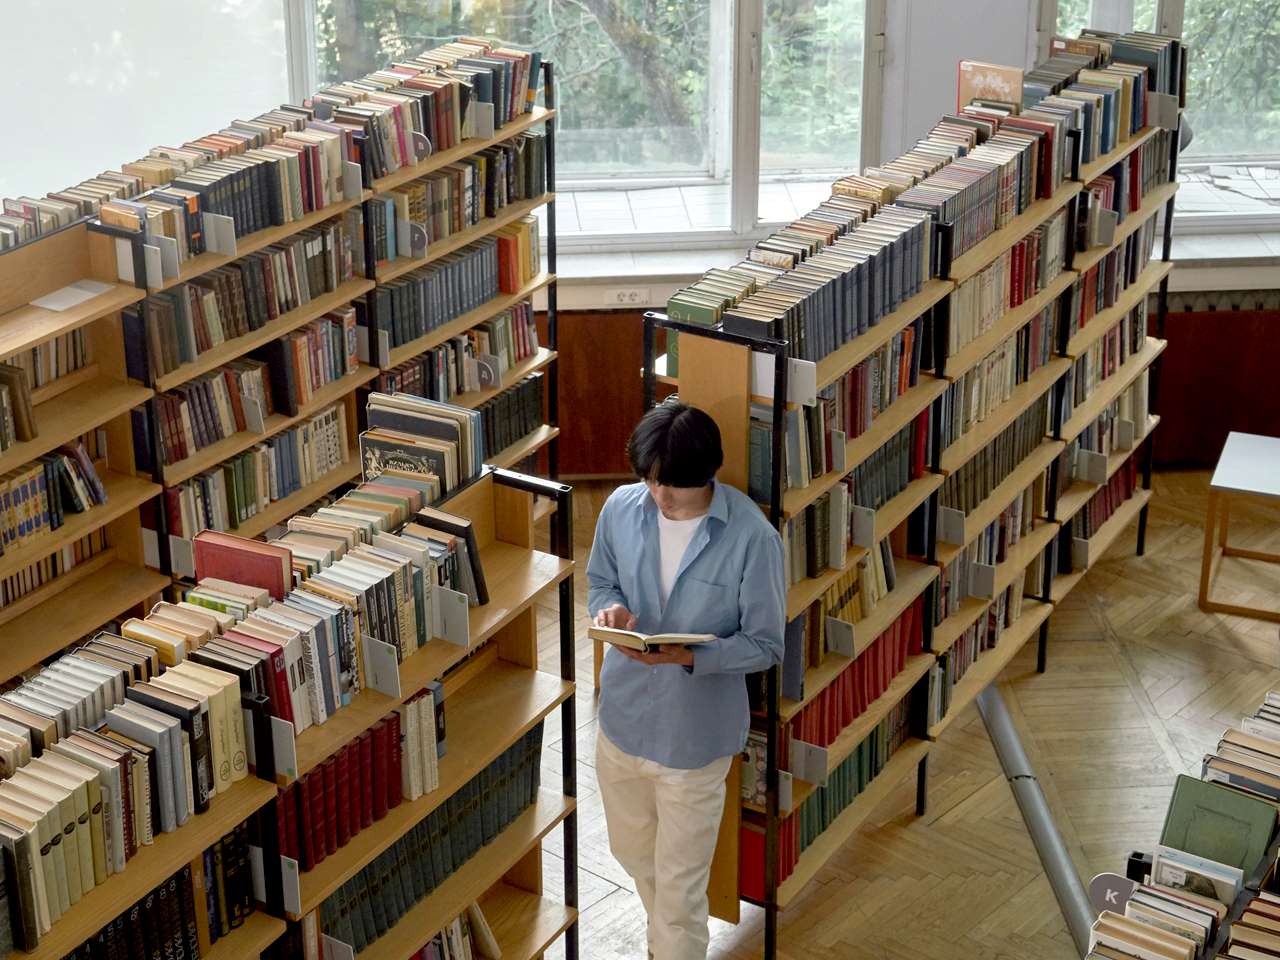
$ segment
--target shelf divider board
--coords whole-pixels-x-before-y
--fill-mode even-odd
[[[109,290],[63,311],[57,311],[28,304],[16,308],[0,315],[0,359],[6,359],[20,352],[31,349],[82,327],[144,299],[146,292],[138,288],[118,283]]]
[[[911,739],[898,748],[887,764],[863,791],[801,855],[791,875],[779,885],[777,896],[779,909],[784,909],[793,901],[839,848],[850,839],[881,803],[894,793],[903,780],[914,773],[916,765],[929,753],[930,745],[928,741]]]
[[[358,449],[350,449],[348,453],[348,458],[342,465],[283,499],[273,502],[230,532],[243,537],[254,538],[264,533],[275,524],[282,523],[319,498],[343,483],[354,480],[360,476],[362,466]]]
[[[469,139],[454,147],[435,153],[414,165],[404,167],[381,178],[375,179],[371,185],[372,189],[380,192],[432,173],[459,160],[517,135],[556,116],[556,110],[535,106],[530,112],[521,115],[507,124],[496,129],[493,137],[485,139]]]
[[[107,502],[80,513],[68,513],[61,527],[37,538],[23,540],[7,548],[0,560],[0,577],[7,577],[36,561],[82,538],[161,493],[161,486],[143,478],[104,470],[100,475],[107,493]]]
[[[1027,641],[1034,635],[1041,625],[1053,613],[1053,604],[1024,597],[1021,613],[1017,620],[1003,631],[995,647],[984,652],[955,685],[948,711],[940,721],[929,727],[928,735],[931,740],[937,740],[958,714],[974,701],[980,692],[995,680]]]
[[[895,589],[882,598],[868,616],[854,624],[855,657],[869,647],[924,591],[941,573],[937,566],[896,558],[897,582]],[[816,698],[853,660],[840,654],[826,653],[818,666],[806,668],[803,699],[797,701],[781,697],[779,713],[783,723],[788,722],[805,706]]]
[[[284,921],[266,914],[260,906],[246,919],[242,926],[219,938],[200,960],[246,960],[257,957],[286,932],[286,925]]]
[[[1076,359],[1125,317],[1141,300],[1152,292],[1169,274],[1175,265],[1172,261],[1152,260],[1142,272],[1135,282],[1121,292],[1115,303],[1097,314],[1068,341],[1066,354]]]
[[[962,544],[949,544],[949,548],[940,548],[939,560],[945,551],[948,561],[965,546],[969,544],[1007,508],[1059,455],[1067,447],[1063,441],[1044,439],[1036,449],[1026,458],[973,510],[966,516]]]
[[[579,916],[576,909],[503,882],[496,885],[480,898],[479,904],[500,948],[503,960],[536,960],[551,944]]]
[[[1175,181],[1157,187],[1148,192],[1138,210],[1127,213],[1124,220],[1116,227],[1111,244],[1094,247],[1076,253],[1072,268],[1076,273],[1083,273],[1093,266],[1132,234],[1141,228],[1142,224],[1157,214],[1176,193],[1179,184]]]
[[[916,320],[954,289],[955,285],[951,280],[935,279],[927,280],[920,292],[903,303],[875,326],[841,346],[817,362],[817,389],[821,390],[891,341],[895,335]]]
[[[473,409],[514,386],[527,376],[546,367],[558,356],[557,352],[541,346],[534,354],[520,361],[503,375],[501,384],[495,388],[485,389],[457,394],[448,401],[453,404]]]
[[[1065,270],[1042,290],[1018,306],[1009,310],[994,323],[992,327],[964,346],[952,357],[947,358],[945,369],[946,379],[954,381],[981,361],[1064,292],[1077,278],[1077,274],[1070,270]]]
[[[1061,185],[1052,196],[1035,201],[1003,227],[990,235],[953,261],[950,279],[958,283],[977,273],[1046,220],[1081,191],[1083,183],[1067,180]]]
[[[490,591],[490,603],[470,610],[471,647],[464,648],[436,638],[400,663],[401,690],[405,697],[410,696],[463,660],[526,609],[544,592],[568,576],[572,569],[572,563],[550,554],[532,551],[495,541],[482,549],[482,561]],[[337,712],[322,725],[311,727],[297,738],[296,749],[299,777],[314,768],[343,745],[375,724],[394,709],[398,701],[373,689],[364,689],[345,707]]]
[[[829,490],[843,477],[882,446],[947,390],[948,381],[922,374],[918,383],[893,401],[872,423],[870,429],[846,443],[846,468],[842,471],[834,470],[813,478],[807,486],[788,490],[783,493],[783,511],[786,516],[795,516]]]
[[[1068,442],[1074,439],[1087,427],[1126,389],[1135,382],[1138,377],[1167,347],[1167,341],[1148,336],[1142,349],[1130,356],[1116,373],[1096,385],[1093,394],[1075,408],[1070,418],[1062,425],[1061,438]]]
[[[401,276],[413,270],[436,261],[476,240],[489,236],[508,224],[512,223],[555,199],[555,193],[548,192],[534,198],[510,204],[495,217],[482,219],[477,223],[427,245],[427,253],[421,258],[401,257],[378,266],[375,273],[378,282],[386,282]]]
[[[1077,479],[1058,499],[1056,520],[1065,524],[1081,510],[1092,496],[1101,488],[1101,484],[1094,484]],[[1131,449],[1112,452],[1108,457],[1106,475],[1108,480],[1136,453],[1140,446],[1160,424],[1159,415],[1149,415],[1145,433],[1141,440],[1136,441]]]
[[[540,449],[560,434],[559,428],[544,424],[522,439],[486,459],[487,463],[509,469]]]
[[[530,297],[535,292],[557,279],[554,275],[543,271],[514,293],[501,295],[415,339],[390,351],[388,369],[416,356],[489,319]]]
[[[196,360],[182,365],[171,372],[156,377],[154,387],[159,392],[169,390],[219,366],[244,355],[256,348],[281,337],[372,290],[375,285],[372,281],[357,277],[340,285],[333,291],[319,295],[308,302],[269,321],[259,328],[239,337],[229,338],[222,343],[200,353]]]
[[[206,813],[191,817],[185,825],[170,833],[157,832],[153,845],[139,847],[138,853],[127,863],[125,871],[90,891],[42,937],[38,950],[21,956],[49,960],[65,956],[117,917],[120,913],[194,859],[251,814],[275,798],[278,793],[274,784],[249,776],[235,783],[226,794],[214,796]]]
[[[1130,499],[1120,506],[1090,539],[1090,552],[1098,559],[1105,553],[1153,496],[1150,490],[1138,488]],[[1069,593],[1097,563],[1097,559],[1086,568],[1059,575],[1052,580],[1050,597],[1055,604],[1060,603]]]
[[[361,960],[401,960],[420,949],[431,937],[492,886],[493,876],[500,876],[517,863],[576,808],[576,800],[543,789],[536,801],[498,836],[458,869],[429,895],[405,913],[399,922],[360,954]]]
[[[299,412],[293,416],[277,413],[266,418],[264,431],[260,434],[247,431],[240,431],[197,451],[186,459],[164,467],[164,482],[166,486],[173,486],[219,464],[233,456],[282,431],[306,420],[338,401],[358,387],[376,378],[380,371],[375,367],[361,364],[355,372],[323,386],[314,392],[310,401],[299,407]]]
[[[1024,382],[1013,389],[1008,398],[967,433],[960,437],[943,451],[940,460],[941,471],[945,474],[954,473],[976,455],[1030,407],[1032,403],[1052,387],[1055,382],[1070,369],[1072,361],[1066,358],[1057,357],[1036,371]]]
[[[173,581],[168,576],[115,559],[110,560],[81,582],[75,594],[75,601],[70,603],[61,595],[67,584],[56,578],[50,585],[56,587],[43,601],[0,626],[0,675],[11,677],[53,654],[133,606],[160,592]]]
[[[60,394],[35,407],[33,411],[37,434],[32,440],[18,442],[0,453],[0,474],[23,465],[145,402],[153,394],[150,388],[100,377]]]
[[[1080,170],[1080,178],[1082,183],[1086,184],[1105,173],[1111,167],[1155,136],[1158,128],[1152,127],[1144,127],[1136,132],[1125,142],[1115,149],[1097,159],[1086,164],[1082,164]]]

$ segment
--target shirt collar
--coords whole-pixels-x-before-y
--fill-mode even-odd
[[[723,485],[720,481],[712,479],[713,492],[712,500],[706,515],[710,518],[717,520],[723,524],[727,524],[729,510],[728,497],[724,490]],[[657,506],[647,489],[643,501],[643,508],[646,513],[657,515]]]

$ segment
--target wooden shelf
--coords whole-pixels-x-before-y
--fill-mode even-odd
[[[275,784],[250,776],[235,783],[226,794],[214,796],[206,813],[191,816],[185,825],[170,833],[157,833],[153,845],[140,847],[123,872],[89,892],[43,936],[38,949],[22,956],[33,958],[61,958],[94,935],[130,905],[143,897],[184,865],[201,856],[203,851],[276,796]]]
[[[1024,597],[1020,617],[1003,631],[995,647],[982,653],[953,688],[949,708],[941,720],[929,728],[928,735],[931,740],[937,740],[958,714],[974,700],[992,682],[996,679],[1021,648],[1053,611],[1053,604]]]
[[[434,637],[400,664],[401,689],[404,696],[411,696],[467,657],[528,607],[545,591],[567,577],[572,570],[572,562],[552,555],[495,541],[482,549],[482,562],[490,592],[490,603],[470,609],[471,647],[464,648]],[[301,776],[314,768],[352,739],[360,735],[393,710],[400,701],[367,687],[323,724],[304,731],[296,740],[297,775]],[[466,701],[480,695],[472,692],[485,688],[468,686],[467,696],[457,709],[464,710]],[[449,715],[451,735],[454,715],[452,706]]]
[[[353,838],[351,842],[301,876],[302,915],[318,907],[324,900],[480,772],[573,693],[573,683],[536,670],[517,667],[497,661],[464,686],[465,693],[446,701],[450,751],[439,761],[439,788],[413,801],[405,801]],[[410,695],[420,689],[402,684],[402,688]]]
[[[266,914],[260,905],[245,921],[241,927],[232,930],[230,934],[219,938],[200,960],[249,960],[257,957],[287,931],[284,921]]]
[[[533,511],[533,521],[535,524],[553,515],[557,510],[557,502],[549,497],[535,496]]]
[[[164,281],[157,290],[166,290],[191,280],[203,274],[279,242],[339,215],[369,198],[367,189],[360,198],[341,200],[286,224],[270,227],[236,238],[236,254],[230,255],[208,252],[200,254],[180,264],[178,276]]]
[[[904,668],[891,682],[884,692],[865,709],[827,748],[828,762],[828,775],[834,774],[838,766],[855,751],[859,744],[871,734],[896,705],[909,695],[919,681],[932,668],[937,658],[929,652],[909,657]]]
[[[1086,568],[1059,575],[1052,580],[1050,598],[1056,604],[1060,603],[1102,556],[1148,503],[1152,495],[1151,491],[1140,488],[1123,504],[1102,525],[1090,540],[1090,552],[1096,559]]]
[[[821,390],[891,341],[895,335],[913,322],[953,290],[955,285],[951,280],[931,279],[925,283],[921,291],[906,301],[877,324],[840,347],[817,362],[817,389]]]
[[[1034,372],[1029,379],[1013,389],[1008,399],[1003,402],[983,420],[975,424],[970,431],[957,439],[943,451],[940,460],[940,469],[945,474],[954,473],[976,455],[1024,412],[1062,376],[1071,368],[1072,360],[1065,358],[1053,358],[1047,364]]]
[[[1126,213],[1124,220],[1116,227],[1111,244],[1094,247],[1075,253],[1072,269],[1079,274],[1085,272],[1118,246],[1153,216],[1157,214],[1176,194],[1179,185],[1176,181],[1153,188],[1144,198],[1138,210]]]
[[[1065,524],[1077,513],[1100,488],[1101,484],[1095,484],[1082,480],[1076,480],[1058,499],[1055,519]],[[1148,415],[1146,430],[1141,439],[1135,440],[1134,446],[1127,450],[1112,451],[1107,461],[1106,480],[1110,479],[1120,467],[1138,451],[1143,443],[1160,423],[1160,417],[1156,415]]]
[[[50,583],[51,589],[45,599],[0,626],[0,676],[11,677],[62,649],[131,607],[160,592],[172,582],[169,576],[111,558],[91,576],[75,580],[76,569]],[[68,602],[65,589],[78,583],[73,602]]]
[[[544,424],[528,435],[510,446],[486,459],[486,463],[509,469],[540,449],[560,434],[559,428]]]
[[[1029,205],[1025,211],[960,256],[954,259],[951,266],[950,278],[958,283],[977,273],[1049,218],[1081,191],[1083,183],[1068,180],[1063,183],[1051,197],[1038,200]]]
[[[555,281],[555,274],[542,272],[514,293],[501,295],[470,311],[403,345],[394,348],[390,351],[387,369],[394,367],[476,326],[527,299],[536,291]]]
[[[783,511],[786,516],[795,516],[829,490],[863,461],[887,442],[946,391],[949,382],[945,380],[922,374],[918,383],[899,397],[874,420],[869,430],[845,444],[845,470],[834,470],[813,478],[807,486],[788,490],[783,493]]]
[[[993,600],[966,596],[957,609],[945,617],[941,624],[935,625],[932,636],[931,652],[937,655],[949,650],[963,633],[985,613]]]
[[[117,282],[109,290],[61,312],[28,304],[23,305],[0,315],[0,359],[6,359],[23,351],[28,350],[87,325],[102,317],[116,312],[145,298],[147,291]]]
[[[1150,127],[1144,127],[1135,133],[1125,142],[1115,149],[1095,160],[1080,166],[1080,181],[1085,185],[1105,173],[1114,165],[1148,141],[1156,134],[1158,128]]]
[[[533,355],[521,361],[503,375],[501,384],[494,388],[457,394],[448,401],[455,405],[474,409],[506,390],[516,385],[527,376],[549,365],[558,356],[557,352],[541,346]]]
[[[470,243],[494,233],[501,228],[520,219],[556,198],[552,191],[535,198],[510,204],[494,217],[482,219],[477,223],[441,239],[428,244],[427,252],[422,258],[398,257],[377,267],[375,275],[378,283],[384,283],[438,260]]]
[[[145,402],[153,394],[150,388],[100,377],[83,383],[35,407],[33,411],[37,435],[33,440],[17,442],[0,453],[0,473],[4,473],[23,465]]]
[[[868,615],[854,624],[855,658],[870,646],[937,578],[940,572],[938,567],[896,557],[897,581],[895,589],[886,594]],[[789,721],[831,684],[853,659],[834,653],[826,653],[818,666],[806,668],[803,699],[797,701],[783,697],[780,701],[780,716],[784,723]]]
[[[416,164],[404,167],[385,176],[374,180],[371,186],[374,191],[385,191],[399,185],[432,173],[459,160],[517,135],[556,116],[555,110],[534,106],[531,112],[521,115],[507,124],[496,129],[493,137],[484,139],[469,139],[454,147],[431,155]]]
[[[948,559],[969,544],[1007,508],[1059,455],[1067,447],[1063,441],[1046,439],[1025,459],[973,510],[969,512],[965,519],[962,543],[953,545],[954,550],[948,552]]]
[[[1066,354],[1074,359],[1082,356],[1088,348],[1102,338],[1167,277],[1174,267],[1173,261],[1157,261],[1150,262],[1133,284],[1121,291],[1115,303],[1099,312],[1071,337],[1067,345]]]
[[[551,945],[579,916],[576,909],[502,882],[495,885],[480,899],[479,904],[500,948],[503,960],[533,960],[540,957]]]
[[[107,502],[80,513],[66,513],[62,526],[37,538],[27,538],[7,548],[0,558],[0,578],[9,576],[36,561],[84,537],[115,519],[134,509],[147,500],[161,493],[162,487],[145,479],[104,470],[100,477],[107,491]]]
[[[1066,290],[1077,279],[1077,274],[1069,270],[1065,270],[1045,288],[1018,306],[1006,312],[992,327],[964,346],[952,357],[947,358],[944,370],[947,379],[954,381],[981,361],[989,354],[1036,316]]]
[[[271,503],[240,525],[232,528],[231,533],[248,538],[254,538],[264,533],[272,526],[286,521],[305,507],[340,485],[360,477],[362,465],[358,449],[348,450],[348,459],[339,467],[283,499]]]
[[[848,842],[879,805],[892,794],[905,778],[913,774],[916,766],[927,754],[930,748],[929,741],[911,739],[898,748],[887,764],[862,792],[802,853],[791,875],[779,885],[777,896],[778,907],[784,909],[793,902],[835,852]]]
[[[228,339],[222,343],[200,353],[197,359],[156,378],[154,388],[158,391],[166,391],[239,357],[262,345],[277,339],[372,290],[374,286],[373,282],[362,278],[355,278],[268,322],[258,329],[241,336]]]
[[[344,397],[358,387],[375,379],[380,374],[377,368],[362,363],[356,372],[325,385],[314,392],[310,401],[299,407],[299,412],[292,416],[281,413],[272,414],[265,419],[265,430],[261,433],[240,431],[201,449],[185,459],[164,467],[163,473],[165,486],[173,486],[213,467],[266,439],[313,416]]]
[[[1070,418],[1064,423],[1060,432],[1061,439],[1069,442],[1074,439],[1100,415],[1166,348],[1167,341],[1148,336],[1142,349],[1130,356],[1115,374],[1095,385],[1094,392],[1075,408]]]
[[[361,960],[401,960],[419,950],[435,934],[492,886],[495,880],[509,870],[540,843],[542,839],[576,808],[576,800],[542,789],[536,802],[425,898],[414,906],[389,930],[360,954]]]

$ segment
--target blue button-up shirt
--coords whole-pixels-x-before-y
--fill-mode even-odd
[[[656,505],[643,482],[621,487],[608,498],[599,516],[587,572],[589,584],[588,607],[593,619],[598,611],[619,602],[637,617],[641,633],[709,633],[717,638],[695,647],[692,670],[672,664],[650,666],[631,660],[610,646],[603,662],[598,720],[602,732],[624,752],[674,768],[694,769],[743,750],[750,720],[744,675],[781,663],[784,647],[786,593],[781,538],[755,503],[735,488],[716,481],[709,510],[687,547],[665,608],[660,601],[660,539]]]

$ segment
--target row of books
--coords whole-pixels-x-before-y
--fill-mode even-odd
[[[1140,210],[1143,201],[1152,190],[1171,180],[1170,147],[1171,131],[1161,129],[1154,132],[1150,139],[1118,162],[1105,173],[1086,184],[1085,193],[1086,201],[1082,226],[1086,240],[1082,247],[1095,246],[1101,241],[1098,231],[1104,212],[1114,213],[1115,223],[1122,223],[1128,215]]]
[[[980,271],[960,283],[952,293],[948,327],[948,357],[952,355],[993,327],[1007,311],[1016,308],[1042,290],[1063,272],[1067,247],[1067,211],[1062,208]]]
[[[1147,306],[1145,297],[1122,319],[1114,324],[1107,332],[1082,352],[1066,374],[1066,388],[1063,392],[1063,420],[1068,419],[1074,409],[1087,400],[1098,389],[1099,385],[1117,374],[1129,357],[1143,349],[1146,341]]]
[[[949,385],[941,400],[941,445],[943,450],[959,440],[992,415],[1011,397],[1015,389],[1053,359],[1056,340],[1057,309],[1052,304],[1030,320]]]
[[[65,445],[31,463],[0,476],[0,553],[23,547],[62,527],[68,513],[80,513],[107,502],[107,492],[87,451],[83,440]],[[96,446],[96,433],[88,435],[89,442]]]
[[[939,501],[942,506],[968,514],[982,504],[1000,484],[1017,469],[1020,464],[1040,446],[1047,434],[1050,399],[1048,395],[1043,395],[1017,416],[1015,420],[955,471],[946,477],[939,492]]]
[[[1063,527],[1059,542],[1069,548],[1071,539],[1090,539],[1124,502],[1128,501],[1138,488],[1138,465],[1135,458],[1129,458],[1098,490],[1080,511]],[[1072,570],[1068,557],[1065,568],[1060,560],[1059,573]]]
[[[451,338],[443,344],[382,372],[374,383],[375,390],[386,393],[402,392],[439,400],[452,400],[456,395],[499,387],[512,368],[539,352],[539,339],[531,301],[524,301]]]
[[[101,203],[113,199],[124,199],[135,196],[144,188],[141,178],[118,171],[109,171],[42,198],[23,196],[15,198],[5,198],[0,206],[0,250],[7,249],[48,234],[68,225],[83,217],[95,214]]]
[[[540,782],[540,760],[543,726],[539,723],[458,790],[326,900],[319,909],[319,931],[361,951],[394,927],[413,906],[442,884],[486,845],[494,840],[537,799]],[[424,931],[424,942],[431,935]]]
[[[950,711],[955,686],[962,680],[969,668],[987,652],[996,647],[1005,629],[1013,625],[1020,615],[1025,588],[1022,583],[1014,583],[999,593],[975,622],[967,628],[948,649],[939,653],[936,663],[930,668],[929,681],[928,722],[930,726],[939,723]]]
[[[473,903],[444,929],[439,932],[419,951],[412,956],[409,960],[487,960],[501,957],[501,949],[478,903]]]
[[[93,361],[91,345],[87,329],[82,327],[10,356],[4,360],[4,364],[18,367],[26,373],[28,386],[34,390],[54,382],[60,378],[88,366]]]
[[[1150,262],[1155,236],[1156,218],[1154,214],[1136,231],[1079,276],[1071,288],[1068,309],[1068,337],[1085,327],[1098,313],[1112,306],[1119,298],[1122,292],[1137,281]]]
[[[0,609],[15,603],[108,549],[106,528],[101,528],[24,567],[0,580]]]
[[[360,240],[360,215],[357,207],[347,213],[166,291],[153,292],[147,299],[122,310],[125,359],[129,376],[146,384],[195,360],[204,352],[252,332],[340,286],[362,272],[363,245]],[[350,351],[355,354],[354,330]]]
[[[990,587],[983,584],[991,577],[985,570],[1005,561],[1011,549],[1043,522],[1036,519],[1044,514],[1046,490],[1046,474],[1042,473],[1031,485],[1015,497],[999,516],[984,528],[942,568],[938,602],[946,616],[956,612],[965,599],[970,597],[991,598]]]
[[[374,260],[381,265],[400,257],[413,257],[415,246],[440,242],[457,233],[498,216],[509,204],[537,199],[546,192],[546,137],[542,132],[527,131],[376,196],[371,207]],[[411,238],[414,231],[420,231],[419,243],[403,249],[404,238]]]
[[[879,776],[894,754],[910,739],[909,702],[904,700],[892,709],[885,718],[829,775],[826,786],[820,786],[800,805],[799,809],[779,823],[777,882],[782,883],[793,872],[801,854]],[[739,829],[739,890],[742,897],[759,902],[764,902],[765,824],[764,815],[744,809]]]
[[[336,404],[304,422],[272,436],[210,470],[164,490],[161,504],[165,512],[165,532],[170,536],[189,540],[202,530],[233,531],[275,503],[330,474],[349,461],[353,452],[347,436],[346,416],[342,404]],[[158,531],[157,505],[143,511],[143,527]]]
[[[32,387],[26,372],[19,367],[5,363],[0,363],[0,450],[8,449],[18,443],[34,439],[38,432],[31,396]]]
[[[1063,473],[1068,479],[1096,483],[1100,482],[1096,466],[1090,461],[1108,457],[1114,452],[1132,449],[1145,438],[1149,413],[1148,370],[1144,370],[1135,381],[1069,444],[1063,455]]]
[[[1146,125],[1147,71],[1139,65],[1115,58],[1114,49],[1104,53],[1101,43],[1083,37],[1055,46],[1051,45],[1050,57],[1030,71],[1023,79],[1023,103],[1039,106],[1049,103],[1077,102],[1083,110],[1080,131],[1080,161],[1087,164],[1114,150]]]
[[[479,308],[501,295],[500,280],[506,271],[516,269],[523,281],[531,278],[537,269],[536,262],[531,274],[525,264],[513,263],[512,251],[497,237],[490,236],[479,240],[404,275],[377,286],[370,301],[357,308],[358,323],[368,331],[370,361],[384,368],[389,365],[390,350],[413,342],[455,319]],[[524,233],[529,243],[536,247],[536,224],[513,224],[513,230]]]

